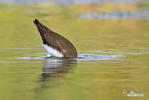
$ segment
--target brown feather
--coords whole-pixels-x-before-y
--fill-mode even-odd
[[[37,20],[36,18],[34,21],[33,21],[35,25],[36,25],[39,32],[43,41],[43,43],[54,48],[59,51],[65,56],[63,57],[77,57],[77,51],[76,49],[71,42],[62,36],[57,33],[52,31],[52,30],[48,28]]]

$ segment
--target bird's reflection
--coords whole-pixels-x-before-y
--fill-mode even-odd
[[[72,70],[73,65],[74,65],[78,62],[74,59],[66,58],[59,58],[49,57],[51,58],[46,58],[46,62],[45,60],[43,67],[42,68],[42,76],[41,74],[42,78],[42,82],[43,81],[52,77],[58,76],[57,77],[65,73],[67,73],[71,68]]]

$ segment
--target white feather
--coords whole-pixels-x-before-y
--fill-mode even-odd
[[[55,49],[47,45],[43,44],[44,48],[46,49],[47,55],[48,57],[52,56],[59,57],[64,57],[64,55],[62,53]]]

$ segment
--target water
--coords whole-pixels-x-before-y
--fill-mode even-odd
[[[139,19],[139,20],[143,19],[148,20],[149,19],[148,15],[149,17],[149,10],[145,10],[141,11],[130,12],[124,11],[117,11],[110,13],[100,13],[102,14],[98,13],[91,13],[81,14],[77,14],[73,15],[74,17],[85,18],[91,18],[96,19],[94,18],[99,19]]]
[[[148,89],[149,82],[148,80],[149,72],[148,68],[149,64],[149,29],[148,10],[148,5],[142,4],[139,5],[135,3],[131,4],[103,3],[105,4],[71,5],[56,5],[48,4],[17,6],[4,4],[0,4],[0,76],[0,100],[101,100],[125,100],[129,99],[138,100],[148,100],[149,88]],[[76,47],[79,53],[78,57],[73,59],[71,58],[48,58],[42,45],[40,36],[36,28],[32,22],[35,18],[39,19],[43,23],[48,26],[53,30],[68,38]],[[105,13],[110,13],[114,16],[117,11],[125,15],[125,12],[138,12],[130,18],[128,13],[128,18],[116,17],[109,15],[106,19],[101,17],[97,18],[92,17],[90,18],[86,17],[74,16],[76,14],[80,15],[94,13],[98,14],[102,12]],[[147,15],[144,18],[141,11],[145,11]],[[138,19],[134,17],[140,17]]]

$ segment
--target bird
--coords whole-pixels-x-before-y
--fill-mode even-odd
[[[34,20],[33,21],[33,22],[37,28],[40,34],[43,44],[44,47],[47,53],[47,56],[50,57],[63,57],[72,58],[76,58],[78,54],[77,51],[77,50],[73,44],[67,39],[61,35],[53,31],[49,28],[44,25],[40,22],[38,21],[40,20],[36,19]]]

